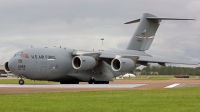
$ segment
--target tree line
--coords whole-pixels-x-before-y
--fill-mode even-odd
[[[142,70],[138,69],[134,70],[137,72],[140,72],[141,75],[200,75],[200,67],[192,68],[187,67],[183,67],[167,66],[151,66],[149,63],[148,66],[144,67]]]

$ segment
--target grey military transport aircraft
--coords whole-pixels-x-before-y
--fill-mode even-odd
[[[192,19],[165,18],[160,18],[154,15],[148,13],[144,13],[141,18],[126,23],[124,24],[129,24],[139,22],[139,24],[136,30],[128,44],[125,50],[120,50],[95,51],[86,51],[82,50],[70,49],[60,47],[48,48],[30,48],[21,50],[14,55],[9,61],[5,63],[4,67],[6,72],[11,72],[20,77],[19,84],[21,85],[25,84],[23,78],[34,80],[39,80],[56,81],[61,83],[59,84],[77,84],[80,82],[87,82],[90,84],[109,84],[109,81],[113,81],[113,78],[125,73],[129,72],[133,72],[134,68],[135,68],[141,65],[146,65],[149,63],[157,63],[161,65],[165,66],[166,63],[179,64],[198,65],[198,62],[171,60],[155,58],[145,52],[145,50],[148,50],[155,37],[155,34],[162,20],[194,20]]]

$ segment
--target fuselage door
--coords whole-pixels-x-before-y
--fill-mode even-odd
[[[19,58],[18,61],[17,65],[18,69],[17,68],[18,73],[17,71],[18,74],[16,75],[24,75],[24,74],[26,70],[26,60],[21,58]]]
[[[43,77],[45,75],[46,71],[47,62],[44,58],[44,60],[41,60],[37,59],[36,62],[35,71],[36,73],[35,74],[39,77]]]

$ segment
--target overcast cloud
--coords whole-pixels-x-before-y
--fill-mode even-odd
[[[7,61],[19,50],[27,48],[31,46],[36,47],[47,47],[60,46],[79,49],[90,50],[94,49],[97,50],[101,48],[101,38],[105,38],[104,45],[104,49],[108,50],[111,49],[124,49],[128,43],[134,31],[138,24],[123,25],[123,23],[131,20],[140,18],[143,13],[148,12],[160,17],[194,18],[196,21],[162,21],[153,43],[147,53],[154,55],[152,56],[172,59],[189,60],[200,62],[200,13],[200,1],[198,0],[145,0],[122,0],[124,1],[108,0],[103,1],[97,0],[50,0],[52,1],[46,0],[0,0],[0,64],[2,65]]]

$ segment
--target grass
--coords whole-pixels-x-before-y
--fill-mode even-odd
[[[54,111],[59,112],[94,112],[92,111],[99,112],[199,112],[200,110],[200,88],[176,88],[172,89],[150,90],[135,90],[99,91],[92,91],[72,92],[50,93],[42,93],[20,94],[0,94],[0,108],[1,112],[37,112],[41,111],[42,112],[50,112]]]

